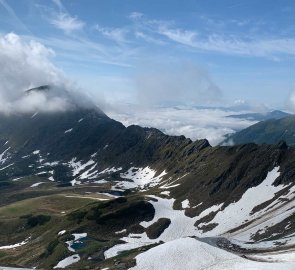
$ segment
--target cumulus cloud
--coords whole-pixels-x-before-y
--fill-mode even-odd
[[[50,60],[54,55],[54,51],[33,40],[28,41],[13,33],[5,35],[0,35],[0,63],[1,67],[0,78],[0,112],[10,113],[17,112],[52,111],[57,111],[66,110],[73,106],[74,99],[69,99],[68,89],[72,88],[72,83],[66,79],[64,75]],[[40,92],[34,91],[26,94],[25,90],[41,85],[51,85],[52,88],[49,94],[44,91]]]
[[[78,17],[73,17],[66,13],[61,12],[55,17],[57,18],[52,19],[51,23],[56,27],[62,30],[66,33],[68,34],[74,31],[80,30],[84,28],[85,23],[77,18]]]
[[[152,67],[139,73],[135,80],[135,84],[137,91],[139,101],[143,104],[148,105],[160,105],[164,104],[177,105],[181,104],[204,105],[213,104],[221,100],[222,96],[222,92],[219,88],[213,81],[207,71],[194,65],[191,63],[183,63],[170,66],[166,65],[158,65],[156,64]]]

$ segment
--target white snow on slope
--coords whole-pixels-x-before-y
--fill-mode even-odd
[[[18,177],[11,180],[14,181],[18,181],[26,177]]]
[[[80,256],[77,254],[70,256],[64,259],[57,264],[54,268],[54,269],[59,268],[66,268],[66,267],[79,261],[80,260]]]
[[[81,161],[76,161],[76,158],[73,158],[68,164],[69,166],[73,168],[73,176],[76,176],[77,175],[87,167],[95,163],[95,161],[94,160],[90,160],[87,162],[83,164]]]
[[[160,175],[156,176],[154,176],[158,173],[156,171],[147,166],[148,167],[142,168],[131,167],[127,172],[119,174],[121,178],[130,180],[132,181],[120,181],[116,186],[116,187],[125,189],[140,188],[145,188],[146,186],[153,187],[157,185],[167,173],[166,173],[165,169]]]
[[[7,149],[3,151],[0,155],[0,161],[1,165],[5,163],[5,162],[8,158],[8,154],[6,158],[5,159],[5,155],[6,155],[8,150],[11,148],[9,146]]]
[[[24,245],[27,244],[30,238],[29,236],[28,238],[23,241],[22,242],[11,245],[4,246],[0,246],[0,250],[5,249],[3,250],[8,249],[13,249]]]
[[[37,187],[42,184],[46,182],[37,182],[39,183],[35,183],[30,186],[31,187]]]
[[[142,222],[139,224],[146,228],[155,222],[160,218],[167,218],[171,220],[171,223],[167,229],[161,234],[159,238],[152,240],[147,237],[146,233],[140,234],[130,234],[126,237],[120,239],[127,243],[119,244],[107,250],[104,254],[106,258],[109,258],[115,256],[120,252],[143,246],[158,242],[161,240],[165,242],[177,239],[183,237],[190,236],[199,235],[197,228],[193,225],[198,218],[191,218],[185,215],[185,210],[174,210],[173,206],[175,199],[167,199],[161,198],[154,196],[149,196],[152,198],[157,199],[157,201],[149,201],[153,205],[155,209],[155,215],[152,221],[146,222]]]
[[[141,254],[136,257],[136,266],[129,269],[134,270],[155,270],[159,269],[180,270],[256,270],[294,270],[294,264],[289,262],[285,263],[270,263],[258,262],[245,259],[231,253],[209,245],[192,238],[181,238],[160,245],[149,250]]]
[[[216,205],[214,205],[206,209],[198,215],[197,221],[198,220],[199,220],[204,217],[210,214],[210,213],[219,211],[220,209],[223,205],[223,202],[222,204]]]
[[[66,134],[72,132],[73,128],[71,128],[67,130],[63,133]]]
[[[286,187],[282,185],[276,186],[276,187],[272,185],[279,176],[279,167],[275,167],[272,171],[268,172],[266,179],[259,185],[255,187],[250,188],[245,192],[240,200],[229,205],[223,210],[218,212],[214,218],[210,223],[216,223],[219,225],[204,235],[208,236],[221,235],[232,229],[237,227],[250,220],[253,220],[261,216],[261,211],[251,214],[254,207],[259,205],[273,198],[276,193]],[[204,223],[197,226],[200,228],[204,225],[208,225]],[[250,240],[247,236],[244,240],[246,241]]]
[[[68,246],[68,250],[72,252],[75,252],[75,249],[73,248],[72,247],[73,244],[79,242],[80,240],[81,239],[87,237],[87,233],[79,233],[81,234],[76,233],[71,235],[74,236],[74,240],[67,241],[66,243]]]
[[[250,257],[251,259],[260,260],[261,260],[269,262],[294,262],[294,266],[295,264],[295,251],[294,249],[292,250],[285,250],[281,251],[264,253],[260,253],[253,255],[247,256]]]
[[[13,163],[9,164],[8,165],[1,168],[0,169],[0,170],[4,170],[8,168],[13,165],[15,164]]]
[[[182,203],[182,207],[183,209],[191,207],[190,206],[190,204],[188,199],[187,199],[183,201],[182,201],[181,205]]]
[[[231,204],[222,211],[220,210],[224,204],[214,205],[206,209],[197,216],[192,218],[186,216],[184,210],[174,210],[173,206],[175,199],[160,198],[155,196],[150,196],[158,201],[149,201],[155,207],[155,215],[152,221],[148,222],[142,222],[139,224],[146,228],[155,222],[160,218],[167,218],[171,220],[171,224],[156,240],[152,240],[147,237],[146,233],[140,234],[130,234],[126,237],[121,238],[125,243],[114,246],[104,253],[107,258],[112,257],[123,251],[157,242],[161,240],[165,242],[174,240],[183,237],[192,236],[196,236],[200,237],[205,236],[218,236],[231,228],[234,228],[241,225],[247,218],[251,218],[250,214],[253,208],[258,205],[273,197],[276,192],[282,189],[282,186],[275,187],[271,185],[279,175],[279,168],[275,167],[272,171],[269,172],[265,180],[259,185],[248,190],[238,202]],[[210,214],[212,212],[218,212],[212,222],[218,221],[219,225],[211,231],[204,233],[196,227],[194,226],[195,222]],[[289,203],[285,207],[286,209],[281,213],[274,217],[278,220],[282,220],[291,214],[295,206],[291,208]],[[252,232],[248,230],[245,234],[244,239],[250,239]],[[228,207],[235,207],[229,212],[227,212]],[[270,225],[269,221],[268,223],[264,224],[262,228]],[[187,201],[183,201],[183,206],[187,206]],[[265,191],[267,192],[262,192],[261,186]],[[239,234],[236,239],[240,239]],[[254,232],[258,231],[256,227]],[[254,213],[252,216],[257,216]]]
[[[107,168],[97,174],[102,174],[113,173],[119,171],[123,170],[122,169],[121,167],[117,168],[113,167],[109,168]]]

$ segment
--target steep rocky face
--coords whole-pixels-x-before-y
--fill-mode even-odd
[[[271,144],[276,144],[281,141],[285,141],[288,145],[293,146],[295,145],[295,124],[294,126],[295,120],[295,116],[290,116],[280,119],[272,119],[265,121],[260,122],[249,127],[234,134],[228,136],[228,138],[222,144],[240,144],[251,143],[264,144],[262,143]]]

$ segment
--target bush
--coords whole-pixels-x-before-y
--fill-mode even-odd
[[[36,215],[38,216],[34,216],[28,217],[27,221],[27,225],[32,228],[33,227],[37,226],[38,225],[43,225],[48,222],[50,221],[51,217],[52,216],[44,215]]]
[[[79,223],[83,220],[87,213],[87,211],[79,210],[75,210],[77,211],[71,212],[68,216],[68,220],[74,221],[78,221],[76,222]]]

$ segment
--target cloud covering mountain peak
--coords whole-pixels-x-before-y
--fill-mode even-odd
[[[38,111],[44,111],[48,112],[59,111],[64,111],[72,108],[77,100],[82,99],[73,97],[81,94],[75,93],[77,87],[70,81],[66,78],[62,71],[55,66],[52,61],[52,57],[54,57],[54,51],[38,42],[33,40],[28,40],[13,33],[4,35],[0,35],[0,64],[2,68],[0,75],[0,112],[8,114],[13,113],[24,113]],[[50,85],[50,93],[43,91],[33,91],[28,94],[24,91],[41,85]]]

